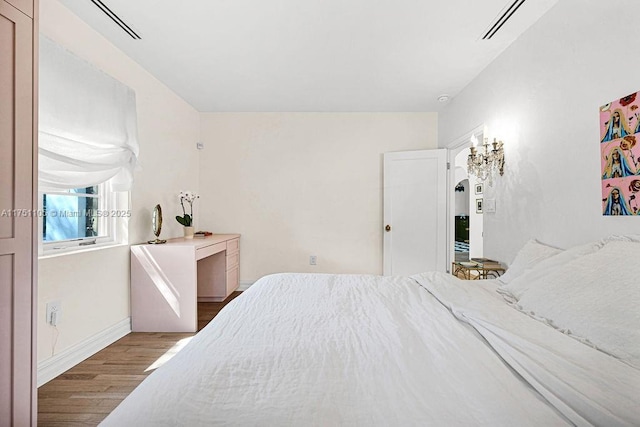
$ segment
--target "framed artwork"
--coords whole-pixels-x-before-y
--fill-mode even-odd
[[[484,193],[483,192],[483,184],[481,183],[476,183],[475,186],[475,193],[476,195]]]
[[[482,198],[478,198],[477,200],[476,198],[476,213],[481,214],[483,213],[483,200]]]
[[[638,201],[640,189],[640,147],[637,143],[637,138],[640,138],[640,91],[606,104],[600,107],[600,141],[602,196],[602,214],[606,216],[613,215],[640,215],[640,207]]]

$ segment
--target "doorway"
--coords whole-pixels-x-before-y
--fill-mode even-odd
[[[473,139],[483,141],[484,126],[481,126],[459,138],[448,146],[450,167],[448,197],[448,250],[449,268],[454,261],[467,261],[473,258],[481,258],[483,254],[483,215],[482,210],[484,189],[484,185],[476,180],[474,176],[469,176],[467,169],[467,160]]]
[[[456,262],[465,261],[469,261],[470,232],[469,221],[469,208],[470,204],[469,195],[470,190],[468,177],[457,182],[454,188],[454,243],[454,258]],[[455,181],[458,181],[458,170],[456,170],[456,177]]]

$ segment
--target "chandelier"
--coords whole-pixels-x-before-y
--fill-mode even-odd
[[[482,146],[484,148],[477,149],[474,144],[470,149],[472,153],[468,156],[467,169],[469,174],[475,176],[479,182],[488,182],[489,186],[493,186],[493,181],[496,171],[502,176],[504,172],[504,157],[503,142],[495,139],[490,145],[486,137]],[[488,149],[491,144],[492,149]]]

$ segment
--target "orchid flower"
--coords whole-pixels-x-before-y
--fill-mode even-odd
[[[192,226],[193,220],[193,202],[200,196],[190,191],[180,191],[179,196],[180,203],[182,207],[183,212],[183,216],[176,216],[176,220],[182,225],[186,227]],[[189,214],[185,207],[185,202],[187,202],[189,206]]]

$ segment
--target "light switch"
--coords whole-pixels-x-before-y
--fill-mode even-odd
[[[484,204],[485,204],[484,209],[485,212],[488,213],[495,213],[496,211],[496,200],[494,199],[485,199]]]

